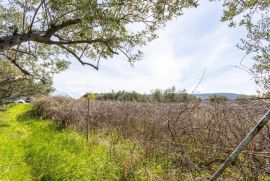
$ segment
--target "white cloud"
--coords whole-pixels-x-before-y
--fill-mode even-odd
[[[191,92],[200,79],[205,67],[206,71],[204,78],[197,91],[202,92],[235,92],[251,94],[255,93],[255,85],[246,72],[232,67],[240,63],[243,53],[235,47],[238,40],[244,36],[244,31],[240,29],[234,29],[228,28],[226,24],[219,22],[222,13],[220,4],[203,0],[201,6],[197,9],[186,10],[184,15],[169,23],[165,29],[159,31],[159,38],[151,43],[143,49],[145,55],[143,59],[131,67],[124,57],[116,57],[111,60],[103,61],[100,70],[96,71],[88,67],[83,67],[74,60],[70,69],[56,76],[54,80],[56,89],[58,93],[68,94],[72,96],[79,96],[87,91],[100,92],[105,92],[113,90],[135,90],[141,92],[148,92],[153,89],[158,88],[164,89],[174,85],[181,90],[185,88]]]

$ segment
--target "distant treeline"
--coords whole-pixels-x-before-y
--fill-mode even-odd
[[[188,93],[187,93],[185,89],[183,90],[178,90],[174,87],[169,88],[164,90],[158,89],[153,90],[150,94],[142,94],[135,91],[127,92],[129,91],[113,91],[106,93],[96,93],[90,92],[85,94],[83,97],[88,97],[88,95],[90,99],[102,100],[121,101],[127,101],[148,102],[179,102],[197,100],[201,100],[201,98]],[[227,96],[223,95],[215,94],[213,94],[208,96],[207,100],[214,101],[225,101],[230,100]],[[252,96],[246,95],[240,95],[234,99],[239,100],[244,100],[261,99],[267,96],[259,97]]]
[[[127,101],[148,102],[178,102],[194,100],[198,99],[194,96],[186,92],[186,90],[178,90],[174,87],[164,90],[157,89],[150,92],[152,93],[148,94],[142,94],[135,91],[130,92],[126,91],[116,91],[118,92],[113,91],[108,93],[95,93],[96,100],[104,100],[123,101]],[[87,93],[82,97],[87,97],[87,95],[92,94],[94,93]]]

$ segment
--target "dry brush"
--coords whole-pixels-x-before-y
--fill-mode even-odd
[[[175,175],[171,178],[179,178],[182,173],[193,173],[193,175],[205,173],[210,174],[240,142],[266,111],[270,108],[270,104],[261,100],[223,101],[195,101],[176,103],[149,103],[105,101],[91,101],[90,106],[90,118],[87,120],[87,101],[82,99],[78,100],[62,97],[44,97],[34,102],[33,109],[35,114],[44,118],[48,118],[60,123],[65,127],[73,127],[81,131],[85,131],[86,127],[86,122],[89,121],[91,130],[102,130],[106,132],[117,132],[118,136],[115,142],[119,139],[129,139],[143,150],[142,162],[148,159],[154,159],[158,162],[164,163],[164,169],[171,175]],[[270,174],[270,127],[266,126],[257,136],[232,165],[231,172],[236,174],[231,175],[231,178],[257,179]],[[177,173],[170,173],[171,170],[177,170]],[[147,161],[144,166],[147,167]]]

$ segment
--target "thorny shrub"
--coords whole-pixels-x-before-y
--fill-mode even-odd
[[[64,126],[71,126],[82,131],[86,130],[86,122],[89,121],[89,129],[96,130],[101,129],[110,132],[117,131],[121,138],[131,140],[137,145],[143,148],[143,156],[142,160],[153,158],[158,161],[166,163],[163,168],[169,172],[173,169],[178,171],[177,179],[181,173],[213,173],[217,167],[222,163],[231,151],[235,148],[258,121],[267,111],[270,107],[269,103],[260,100],[236,101],[196,101],[177,103],[151,103],[100,101],[90,101],[90,117],[87,116],[87,99],[74,100],[70,98],[60,97],[44,97],[34,102],[33,107],[34,112],[39,116],[60,122]],[[270,129],[268,124],[263,129],[252,142],[238,157],[232,164],[231,169],[235,174],[230,177],[236,179],[240,178],[256,180],[270,174]]]

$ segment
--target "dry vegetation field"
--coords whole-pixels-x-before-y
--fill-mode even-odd
[[[95,101],[90,101],[90,111],[88,117],[87,108],[87,101],[82,99],[78,100],[62,97],[44,97],[33,103],[33,113],[37,116],[53,120],[64,127],[71,127],[86,133],[87,125],[87,120],[89,124],[89,131],[92,133],[102,132],[114,135],[110,142],[110,151],[111,157],[117,156],[117,143],[121,140],[129,140],[134,146],[130,148],[130,157],[125,169],[130,178],[140,163],[145,169],[145,173],[154,164],[159,165],[163,175],[158,176],[163,179],[176,180],[183,178],[188,179],[195,178],[206,179],[223,162],[226,157],[241,141],[256,123],[267,111],[270,107],[269,103],[258,100],[224,101],[197,101],[177,103],[154,103]],[[223,178],[229,178],[234,180],[245,179],[257,180],[266,179],[270,174],[270,129],[268,124],[256,137],[253,141],[238,157],[232,164],[228,170],[223,174]]]

